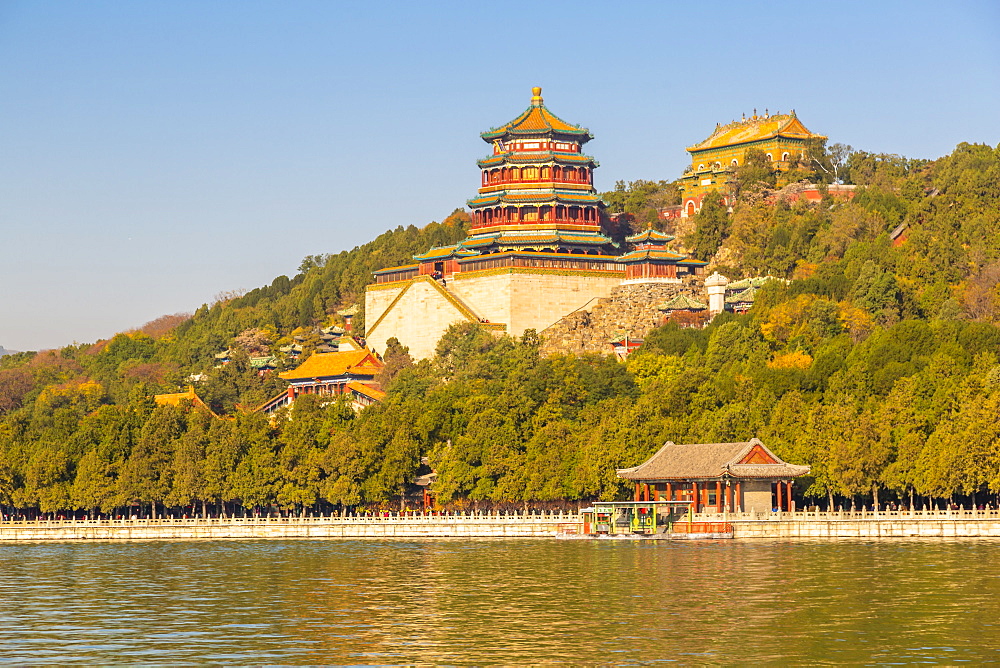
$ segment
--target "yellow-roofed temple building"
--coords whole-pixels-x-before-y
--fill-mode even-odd
[[[702,273],[706,264],[665,248],[670,238],[646,235],[627,240],[623,247],[606,235],[604,205],[592,182],[597,160],[583,153],[583,146],[594,137],[586,128],[563,121],[544,105],[540,88],[535,87],[528,108],[511,121],[480,134],[492,151],[477,163],[482,175],[478,195],[467,202],[473,218],[469,236],[458,244],[432,249],[415,257],[412,264],[378,270],[365,293],[366,342],[374,351],[384,351],[389,338],[396,337],[416,359],[432,357],[438,340],[452,323],[477,322],[498,333],[520,336],[528,329],[542,330],[628,281],[679,282],[686,276]]]
[[[699,211],[705,195],[712,191],[722,191],[728,202],[728,187],[736,169],[744,164],[747,151],[752,148],[761,151],[779,171],[790,169],[798,160],[804,157],[809,142],[813,140],[826,140],[825,136],[813,133],[807,129],[793,111],[788,114],[773,114],[755,115],[724,125],[718,125],[712,135],[703,141],[686,149],[691,155],[691,165],[679,182],[682,196],[681,217],[690,217]]]
[[[185,392],[161,394],[154,395],[154,400],[156,404],[161,406],[168,405],[178,407],[188,407],[205,411],[214,416],[216,415],[211,409],[196,393],[194,387],[189,385]]]
[[[287,390],[259,407],[257,411],[272,414],[278,410],[293,403],[296,397],[305,394],[321,395],[335,399],[346,394],[356,411],[381,400],[385,396],[375,381],[375,377],[384,365],[377,355],[367,349],[323,353],[314,353],[295,369],[279,373],[279,377],[289,382]]]

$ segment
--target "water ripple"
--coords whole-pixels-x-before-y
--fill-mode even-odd
[[[1000,576],[989,567],[1000,554],[1000,542],[955,540],[635,543],[624,541],[533,541],[477,540],[413,541],[288,540],[279,541],[0,544],[0,663],[439,663],[470,664],[569,662],[612,663],[979,663],[1000,661]]]

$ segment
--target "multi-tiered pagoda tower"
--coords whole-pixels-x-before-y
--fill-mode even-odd
[[[540,88],[534,88],[528,108],[512,121],[480,135],[492,148],[492,155],[478,161],[482,176],[478,196],[468,201],[473,220],[469,236],[457,244],[433,249],[414,257],[415,263],[376,271],[374,284],[367,287],[365,305],[366,337],[369,347],[381,352],[391,336],[401,340],[415,358],[431,357],[438,340],[450,324],[463,321],[478,322],[497,331],[519,336],[527,329],[544,330],[569,313],[587,306],[624,282],[680,282],[683,274],[699,273],[705,264],[664,249],[671,236],[648,234],[628,238],[629,248],[619,248],[602,230],[604,205],[593,186],[593,171],[599,164],[581,150],[593,137],[587,129],[563,121],[544,106]]]
[[[477,162],[483,174],[479,196],[469,201],[473,220],[471,236],[461,246],[487,253],[520,250],[576,254],[605,255],[612,249],[612,241],[600,232],[604,205],[593,186],[593,170],[599,165],[593,158],[582,153],[582,146],[594,137],[587,129],[563,121],[544,106],[540,88],[535,86],[529,107],[515,119],[498,128],[482,133],[481,137],[493,147],[492,155]]]

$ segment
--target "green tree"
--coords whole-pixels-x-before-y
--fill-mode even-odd
[[[695,216],[695,231],[685,239],[685,243],[692,251],[693,256],[702,260],[708,260],[712,257],[729,234],[730,220],[727,208],[722,194],[717,191],[713,191],[705,195],[700,211]]]

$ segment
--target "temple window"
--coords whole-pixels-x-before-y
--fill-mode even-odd
[[[705,167],[704,164],[699,164],[697,168],[697,171],[704,171]]]
[[[525,168],[523,176],[525,180],[536,180],[538,177],[538,168]]]
[[[787,161],[789,157],[789,153],[786,152],[782,154],[782,161]]]
[[[768,160],[773,162],[773,158],[771,153],[767,153],[766,156],[766,157]]]
[[[547,167],[543,167],[541,171],[541,178],[543,179],[547,179],[551,178],[551,168]]]
[[[738,167],[738,161],[737,159],[733,159],[731,163],[731,166],[734,167]]]

